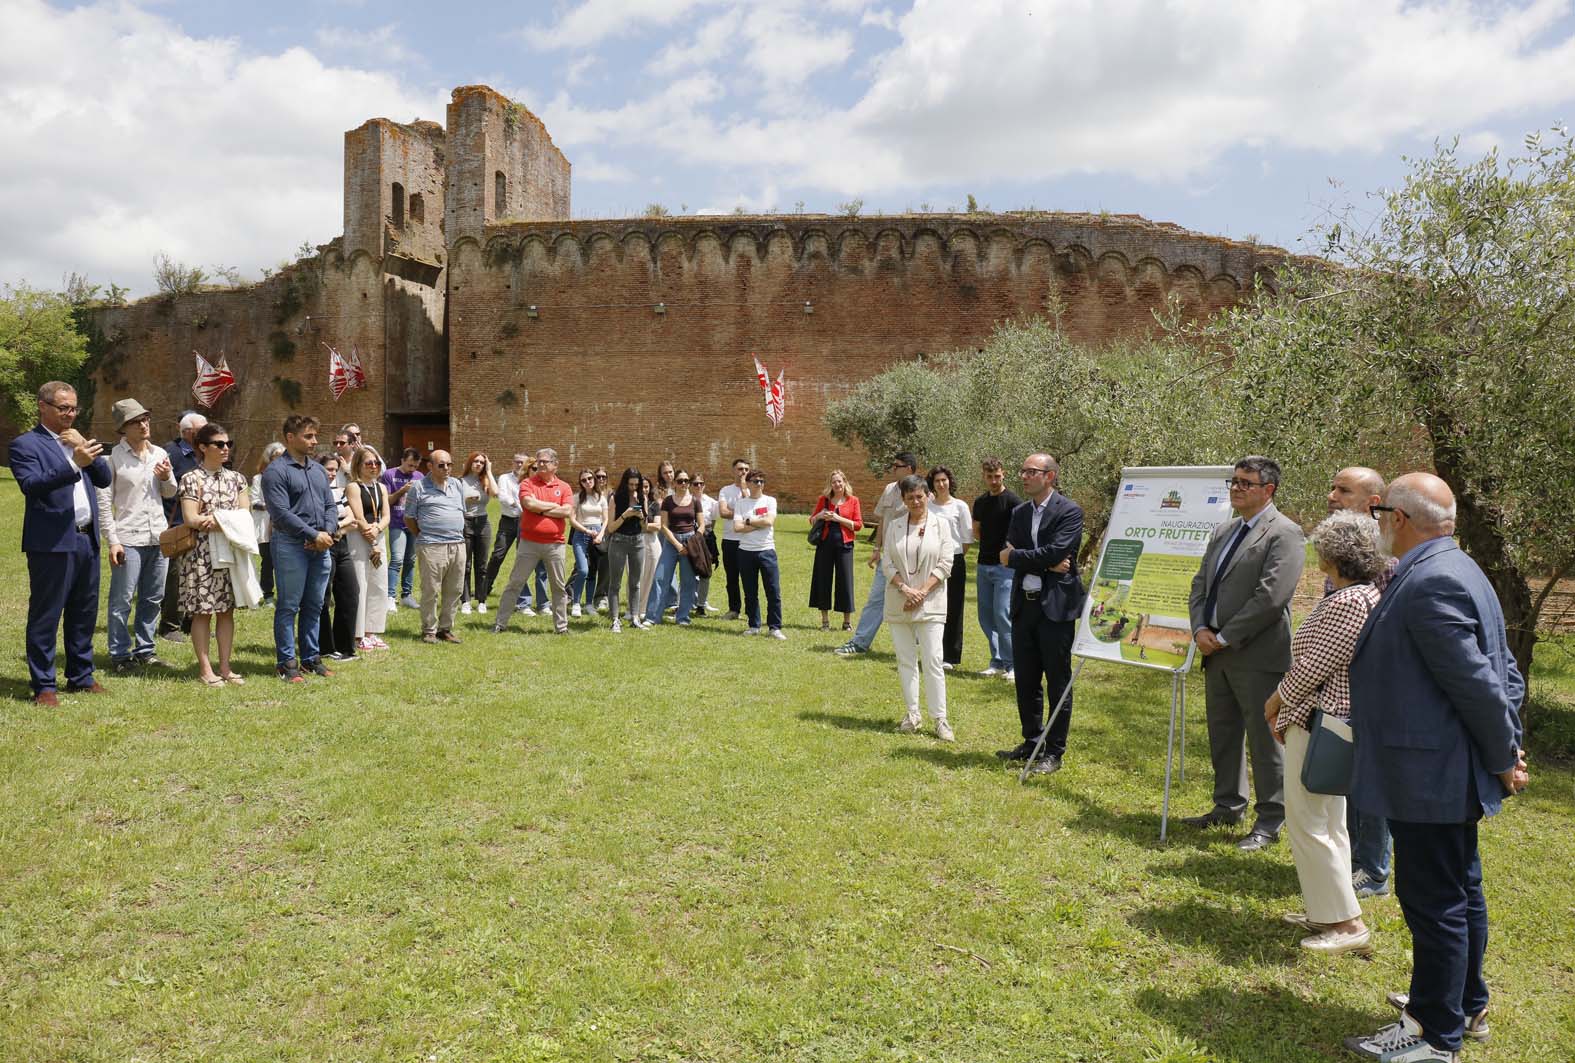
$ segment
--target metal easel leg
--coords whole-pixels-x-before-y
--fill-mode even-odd
[[[1179,698],[1180,673],[1172,672],[1172,694],[1162,806],[1160,837],[1161,842],[1165,841],[1167,836],[1168,816],[1172,769],[1176,751],[1175,747],[1176,741]]]
[[[1071,678],[1063,691],[1039,736],[1033,751],[1019,775],[1019,783],[1025,781],[1030,769],[1037,760],[1050,730],[1076,683],[1087,658],[1079,658]]]
[[[1179,774],[1179,782],[1185,786],[1185,766],[1186,744],[1185,730],[1186,712],[1186,674],[1178,672],[1179,686],[1179,760],[1178,764]]]

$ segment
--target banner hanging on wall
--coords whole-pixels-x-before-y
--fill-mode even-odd
[[[1075,655],[1171,671],[1190,669],[1194,648],[1191,638],[1188,603],[1192,580],[1199,569],[1211,533],[1232,514],[1224,480],[1232,473],[1230,466],[1125,468],[1089,587],[1089,593],[1074,645]]]

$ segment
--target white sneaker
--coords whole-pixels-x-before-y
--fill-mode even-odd
[[[942,671],[950,671],[954,670],[955,666],[951,663],[947,662],[942,662]]]
[[[1434,1048],[1422,1037],[1422,1028],[1408,1012],[1402,1011],[1400,1021],[1382,1028],[1373,1034],[1352,1036],[1344,1039],[1345,1046],[1360,1056],[1386,1063],[1457,1063],[1460,1054]]]
[[[391,613],[397,612],[399,605],[398,600],[393,596],[389,596],[387,600],[387,611]]]
[[[405,595],[400,601],[403,606],[410,609],[419,609],[420,606],[418,600],[412,595]]]
[[[606,598],[596,599],[594,607],[594,611],[598,613],[605,613],[608,608],[608,603]]]
[[[574,603],[569,614],[574,618],[578,618],[582,616],[582,610],[579,603]]]
[[[748,627],[741,633],[746,636],[755,636],[761,634],[761,629],[757,627]]]
[[[936,720],[935,725],[937,738],[944,742],[953,742],[955,739],[954,733],[949,723],[944,717]]]
[[[897,728],[900,733],[909,734],[915,733],[918,729],[921,723],[921,718],[917,712],[905,713]]]
[[[461,604],[460,613],[467,615],[472,614],[473,610],[471,603],[466,601]]]
[[[769,633],[771,638],[781,641],[786,641],[787,637],[783,631],[779,628],[777,629],[771,629]]]
[[[611,633],[620,633],[622,629],[619,619],[615,618],[611,624]]]
[[[1008,681],[1015,681],[1015,669],[1008,669],[1001,673],[1002,678]]]
[[[1487,1011],[1485,1007],[1475,1015],[1466,1016],[1464,1035],[1468,1038],[1481,1042],[1490,1040],[1490,1030],[1487,1018]],[[1405,992],[1391,992],[1386,995],[1387,1002],[1393,1007],[1403,1012],[1409,1003],[1409,994]]]
[[[1330,956],[1336,956],[1351,952],[1363,956],[1372,955],[1371,932],[1365,927],[1359,931],[1342,931],[1330,928],[1301,940],[1301,947]]]
[[[992,666],[982,670],[978,674],[984,677],[993,677],[1002,673],[999,670]]]
[[[486,614],[488,610],[485,601],[481,601],[476,604],[476,612],[479,614]]]
[[[534,617],[537,615],[535,610],[529,606],[524,606],[517,610],[520,616],[529,617]]]

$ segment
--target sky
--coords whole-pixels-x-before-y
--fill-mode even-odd
[[[0,284],[58,288],[68,272],[150,294],[155,255],[251,278],[342,232],[342,134],[371,117],[442,120],[452,87],[486,83],[534,110],[573,165],[574,217],[630,217],[658,202],[674,213],[834,212],[856,199],[868,214],[962,209],[971,194],[983,208],[1133,213],[1208,233],[1316,252],[1312,230],[1337,210],[1403,180],[1406,162],[1457,136],[1468,155],[1519,150],[1526,135],[1575,117],[1575,0],[1275,0],[550,0],[444,5],[371,0],[46,3],[42,0],[0,0],[0,219]]]

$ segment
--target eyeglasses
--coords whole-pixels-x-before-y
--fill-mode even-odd
[[[598,473],[594,475],[594,479],[600,480],[604,480],[608,478],[608,474],[604,473]]]
[[[759,484],[763,484],[766,482],[764,476],[756,476],[749,479],[749,483]]]
[[[1048,468],[1028,467],[1021,467],[1019,471],[1021,476],[1040,475],[1047,475],[1049,472]]]
[[[210,440],[204,445],[227,449],[231,448],[232,442],[228,440]]]
[[[580,478],[580,482],[594,482],[595,477],[591,476],[583,476]]]
[[[682,484],[686,485],[692,482],[689,478],[681,477],[676,479],[676,484]]]
[[[1409,519],[1410,514],[1401,507],[1385,505],[1371,505],[1368,511],[1371,518],[1378,521],[1380,512],[1397,512],[1405,515]]]
[[[694,480],[693,483],[694,486],[703,486],[707,483],[703,480]]]
[[[442,468],[452,468],[452,462],[438,462],[434,463],[435,467]]]
[[[72,404],[62,405],[47,401],[43,404],[50,406],[63,414],[72,414],[78,412],[80,407]]]
[[[1266,486],[1266,484],[1262,482],[1249,481],[1237,478],[1230,478],[1224,481],[1225,485],[1228,489],[1235,489],[1246,490]]]

